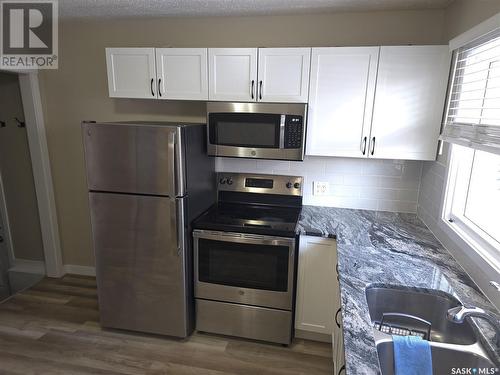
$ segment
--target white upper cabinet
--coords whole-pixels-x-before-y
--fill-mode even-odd
[[[370,135],[371,119],[377,73],[377,66],[379,51],[379,47],[326,47],[326,48],[312,48],[310,94],[308,112],[308,134],[306,151],[307,155],[335,156],[348,157],[362,157],[367,155],[368,145],[368,139]]]
[[[158,48],[156,51],[156,59],[158,98],[163,99],[188,100],[208,100],[208,79],[207,48]]]
[[[256,101],[257,77],[257,48],[209,48],[209,100],[232,101]]]
[[[392,159],[435,160],[437,149],[438,139],[443,112],[448,75],[450,64],[449,46],[397,46],[395,47],[381,47],[375,100],[369,151],[370,157]]]
[[[109,93],[109,97],[142,98],[157,98],[156,89],[155,48],[106,48],[106,55]]]
[[[258,100],[264,102],[295,102],[306,103],[308,100],[309,76],[311,52],[311,48],[259,48],[258,53]]]

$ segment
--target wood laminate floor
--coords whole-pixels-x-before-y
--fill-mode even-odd
[[[0,305],[0,374],[178,374],[206,374],[211,375],[244,374],[248,375],[261,374],[333,374],[331,345],[296,339],[289,348],[274,345],[213,335],[196,333],[186,340],[182,340],[111,330],[102,330],[98,324],[99,318],[95,278],[67,275],[61,279],[46,278],[33,287],[14,296]]]

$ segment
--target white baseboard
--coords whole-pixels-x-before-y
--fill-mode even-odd
[[[45,263],[42,261],[38,261],[23,259],[15,258],[12,267],[9,268],[8,272],[17,272],[46,275]]]
[[[66,265],[63,266],[65,275],[66,274],[73,274],[85,276],[95,276],[96,272],[95,267],[66,264]]]

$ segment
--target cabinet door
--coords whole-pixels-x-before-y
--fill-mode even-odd
[[[156,50],[156,58],[158,93],[158,98],[163,99],[190,100],[208,100],[208,85],[207,48],[160,48]]]
[[[209,51],[209,100],[242,101],[256,101],[257,71],[257,48],[211,48]]]
[[[368,140],[370,133],[371,119],[376,80],[379,47],[327,47],[325,48],[312,48],[311,78],[308,117],[308,131],[306,155],[353,157],[366,157],[368,153]]]
[[[450,64],[449,46],[397,46],[395,47],[381,47],[370,144],[370,157],[394,159],[423,160],[435,160],[443,111]]]
[[[297,290],[296,315],[295,328],[306,331],[331,335],[333,330],[334,320],[336,309],[335,293],[331,292],[332,288],[325,288],[325,284],[336,288],[335,262],[336,240],[318,237],[300,236]]]
[[[106,48],[106,55],[109,97],[136,98],[157,98],[155,80],[156,76],[155,63],[155,52],[154,48]]]
[[[306,103],[308,99],[309,77],[311,48],[259,48],[258,69],[258,100],[264,102],[297,102]]]

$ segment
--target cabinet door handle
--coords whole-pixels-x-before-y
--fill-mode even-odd
[[[367,141],[367,137],[365,136],[362,141],[362,146],[361,150],[363,155],[365,155],[366,151]]]
[[[372,139],[372,146],[371,155],[374,155],[375,147],[375,142],[376,138],[374,136]]]
[[[153,86],[154,80],[155,79],[151,78],[151,85],[150,83],[151,87],[151,93],[154,98],[155,95]]]
[[[255,80],[252,80],[251,83],[251,98],[254,99],[254,92]]]
[[[335,316],[335,322],[338,328],[340,328],[340,322],[338,321],[339,313],[341,312],[341,308],[339,308],[336,313]]]
[[[262,79],[259,83],[259,100],[262,100],[262,87],[263,83]]]
[[[161,88],[161,78],[159,78],[158,83],[158,91],[159,97],[162,97]]]

